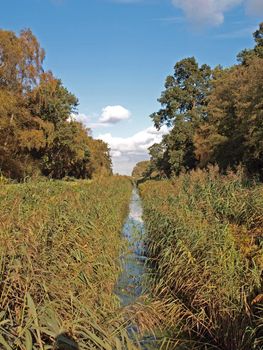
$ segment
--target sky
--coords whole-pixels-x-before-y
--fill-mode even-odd
[[[153,143],[160,142],[163,134],[167,133],[166,126],[157,132],[149,115],[161,108],[157,100],[164,88],[164,82],[167,75],[172,74],[175,63],[183,58],[195,56],[200,64],[207,63],[213,67],[219,64],[226,66],[233,65],[236,61],[236,56],[242,49],[253,47],[253,33],[263,19],[263,0],[0,0],[0,28],[17,32],[25,28],[30,28],[37,37],[46,52],[45,69],[51,69],[55,76],[62,79],[65,86],[78,97],[79,103],[77,119],[81,121],[91,130],[93,137],[101,139],[108,143],[111,149],[114,173],[130,174],[135,164],[139,161],[149,159],[147,150]]]

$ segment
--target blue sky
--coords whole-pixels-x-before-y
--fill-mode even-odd
[[[31,28],[46,51],[45,67],[52,70],[57,77],[61,78],[67,88],[79,98],[79,119],[92,129],[93,135],[107,141],[111,146],[115,171],[122,173],[129,173],[136,162],[147,158],[146,148],[154,142],[160,141],[161,135],[167,131],[164,127],[158,134],[153,127],[149,115],[160,108],[157,99],[163,89],[165,77],[173,71],[174,64],[183,57],[195,56],[200,63],[207,63],[213,66],[220,64],[227,66],[235,63],[236,54],[244,48],[253,46],[252,33],[263,19],[263,0],[21,0],[7,0],[1,2],[0,22],[2,28],[18,32],[24,28]]]

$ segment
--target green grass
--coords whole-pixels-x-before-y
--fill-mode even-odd
[[[154,297],[158,302],[159,317],[176,345],[169,344],[168,349],[187,349],[191,348],[237,350],[263,349],[262,330],[263,324],[262,297],[263,246],[258,243],[263,235],[263,186],[246,182],[241,175],[230,174],[221,177],[214,168],[209,171],[197,171],[169,181],[150,181],[140,185],[140,191],[143,198],[145,220],[147,231],[146,244],[153,270],[151,281]]]
[[[110,177],[102,181],[50,182],[29,183],[14,185],[0,184],[0,348],[7,350],[53,349],[54,341],[59,334],[65,333],[79,344],[80,349],[135,349],[127,337],[122,324],[123,320],[119,312],[119,303],[113,292],[114,287],[120,270],[119,261],[120,250],[123,244],[121,231],[128,209],[132,186],[129,180],[123,177]]]

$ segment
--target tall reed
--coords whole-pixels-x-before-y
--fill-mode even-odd
[[[123,177],[110,177],[101,181],[51,182],[28,183],[16,185],[0,185],[0,348],[7,350],[21,349],[26,350],[53,349],[55,340],[59,334],[69,344],[78,343],[80,349],[103,349],[107,350],[133,348],[121,324],[122,320],[117,312],[118,300],[114,297],[113,290],[120,270],[119,261],[120,248],[122,244],[121,231],[124,220],[127,215],[132,186],[129,180]]]
[[[240,174],[230,173],[226,176],[220,176],[216,168],[212,168],[208,171],[195,171],[170,181],[150,181],[140,185],[140,191],[143,198],[147,235],[146,239],[147,251],[153,268],[152,279],[153,295],[164,305],[160,310],[166,318],[165,328],[169,331],[175,343],[170,343],[169,349],[176,348],[180,344],[190,348],[237,350],[262,349],[262,328],[263,324],[262,305],[263,298],[262,293],[263,249],[262,241],[263,213],[263,186],[247,182]]]

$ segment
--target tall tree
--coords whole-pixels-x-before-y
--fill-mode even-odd
[[[108,146],[105,142],[101,140],[97,140],[90,137],[88,140],[88,146],[90,150],[91,154],[90,163],[90,171],[95,177],[112,175],[112,163],[110,154],[110,150]]]
[[[45,52],[40,46],[36,38],[31,31],[30,29],[21,31],[20,36],[17,36],[11,31],[0,30],[0,88],[4,88],[10,91],[17,92],[22,92],[24,93],[36,86],[39,80],[40,75],[43,71],[42,63],[43,63]]]
[[[76,113],[76,109],[78,104],[78,99],[63,86],[61,80],[55,78],[51,72],[45,72],[40,75],[40,79],[39,83],[32,91],[29,96],[28,102],[28,106],[33,116],[37,116],[46,121],[52,122],[56,126],[58,123],[65,122],[69,119],[72,113]]]
[[[259,30],[254,33],[256,44],[253,50],[253,54],[239,65],[226,69],[215,76],[213,83],[213,88],[209,97],[208,110],[208,117],[206,123],[200,126],[195,135],[195,142],[196,154],[199,159],[200,166],[205,166],[209,163],[218,163],[220,167],[223,171],[230,167],[235,167],[241,163],[246,166],[248,172],[254,174],[256,173],[263,177],[263,93],[262,85],[263,77],[263,56],[258,54],[263,46],[263,25],[261,24]]]
[[[52,143],[45,152],[42,158],[42,167],[44,175],[54,178],[60,179],[66,176],[70,176],[78,178],[82,178],[91,177],[87,170],[87,166],[90,161],[90,152],[87,143],[87,131],[80,122],[70,121],[72,122],[61,123],[57,125],[54,134],[54,139]]]
[[[193,140],[195,130],[201,123],[207,119],[207,95],[210,89],[212,72],[211,68],[207,65],[199,66],[194,57],[184,59],[177,63],[174,68],[174,74],[166,77],[165,90],[158,101],[161,103],[162,107],[159,111],[151,115],[155,125],[158,129],[164,124],[173,128],[169,135],[164,136],[162,144],[164,149],[164,154],[168,160],[169,167],[165,162],[165,168],[161,169],[168,175],[172,173],[178,174],[181,170],[194,168],[197,162],[194,151]]]
[[[195,137],[196,152],[200,158],[201,165],[204,166],[208,164],[217,162],[223,171],[229,167],[234,167],[241,163],[245,165],[249,172],[263,174],[263,91],[262,87],[263,75],[263,59],[255,56],[251,58],[248,65],[235,66],[214,82],[214,88],[209,99],[209,117],[207,123],[200,128]]]
[[[107,175],[111,173],[111,161],[108,146],[101,141],[93,140],[88,131],[83,125],[72,120],[72,113],[76,113],[78,102],[77,98],[65,88],[60,80],[55,78],[51,71],[44,72],[43,67],[44,52],[36,38],[30,30],[24,30],[18,35],[9,31],[0,30],[0,172],[7,176],[17,179],[22,179],[26,176],[40,175],[40,174],[60,179],[65,176],[73,176],[79,178],[85,178],[101,174]]]

